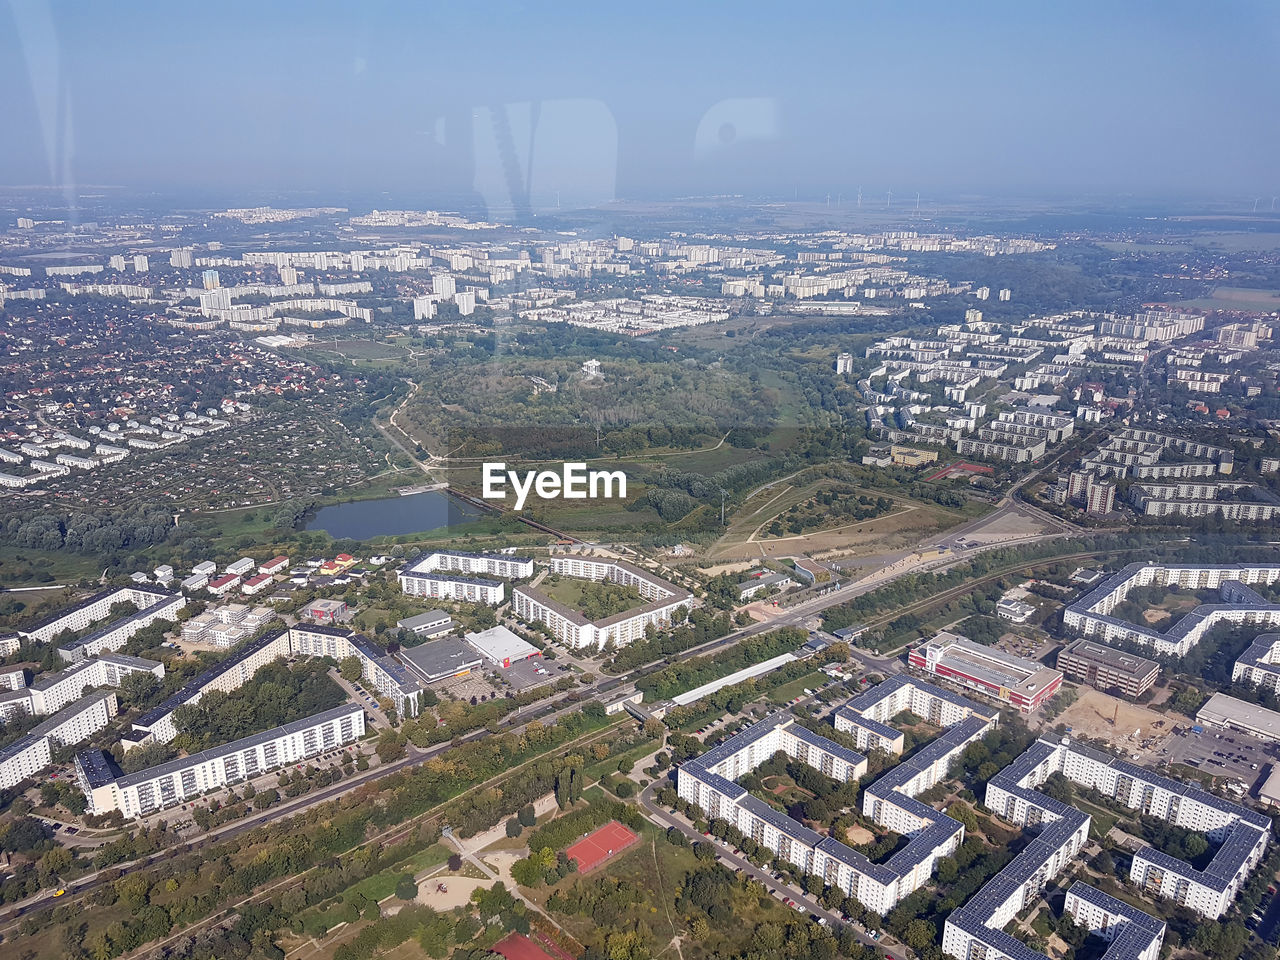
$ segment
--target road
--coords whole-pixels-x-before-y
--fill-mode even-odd
[[[871,575],[849,583],[828,594],[798,603],[776,618],[746,626],[722,638],[678,654],[677,661],[704,655],[782,626],[807,626],[808,621],[823,611],[885,585],[902,576],[928,570],[941,571],[985,550],[1011,544],[1001,543],[982,546],[915,565],[905,565],[886,576]],[[294,804],[284,804],[213,830],[198,840],[125,864],[115,865],[111,870],[142,868],[181,852],[201,848],[215,841],[234,838],[261,825],[293,815],[348,792],[376,778],[421,763],[451,748],[452,743],[444,743],[366,772],[302,798]],[[587,698],[612,700],[635,691],[635,679],[651,664],[618,678],[599,678],[579,691]],[[503,728],[520,731],[529,720],[552,721],[565,712],[581,708],[581,701],[557,710],[547,711],[546,705],[534,704],[516,711],[507,720]],[[1008,512],[1034,509],[1011,501],[1008,494],[997,510],[942,537],[971,534]],[[52,891],[47,891],[0,911],[0,922],[10,923],[51,898]],[[853,655],[867,668],[891,673],[900,668],[895,657],[877,657],[857,649]],[[100,884],[102,871],[96,871],[67,886],[68,894],[87,892]],[[1034,542],[1063,536],[1062,523],[1053,533],[1029,537],[1017,542]],[[469,742],[489,734],[483,729],[462,736],[461,742]]]

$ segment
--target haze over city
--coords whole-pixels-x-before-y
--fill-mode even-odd
[[[233,197],[302,191],[376,198],[382,193],[498,203],[516,170],[534,209],[606,200],[735,193],[776,197],[853,197],[952,198],[966,195],[1080,197],[1100,194],[1225,199],[1277,194],[1280,96],[1272,69],[1280,43],[1280,7],[1266,2],[912,4],[652,4],[640,9],[588,3],[407,4],[224,3],[187,6],[180,16],[166,3],[14,2],[0,6],[0,116],[10,148],[0,156],[0,183],[104,185]]]

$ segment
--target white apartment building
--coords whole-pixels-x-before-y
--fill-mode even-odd
[[[118,687],[125,676],[135,673],[149,673],[161,680],[165,672],[164,665],[160,662],[108,652],[90,659],[79,661],[59,672],[42,677],[27,687],[27,712],[33,715],[53,714],[81,698],[85,687]]]
[[[169,742],[178,734],[172,718],[179,707],[196,704],[210,690],[229,692],[243,686],[259,668],[278,659],[297,656],[328,656],[338,661],[354,655],[361,660],[363,681],[379,693],[391,699],[400,717],[415,717],[420,710],[421,683],[411,676],[397,660],[363,635],[335,627],[299,623],[292,627],[284,627],[266,634],[189,681],[160,704],[137,719],[132,725],[133,735],[125,741],[126,749],[149,742]],[[242,629],[233,625],[224,625],[231,629]]]
[[[962,716],[957,725],[880,779],[864,793],[863,813],[878,823],[911,837],[909,844],[880,865],[835,839],[820,835],[753,796],[734,781],[781,751],[838,780],[848,781],[866,773],[865,756],[846,749],[801,727],[787,714],[774,715],[679,767],[678,794],[714,819],[723,819],[805,873],[815,874],[882,915],[928,880],[939,858],[953,853],[963,839],[963,825],[915,799],[916,794],[938,782],[959,752],[996,722],[975,704],[964,705],[963,699],[919,684],[916,694],[922,698],[933,697],[955,709],[947,715]],[[863,712],[886,711],[891,704],[914,694],[892,681],[873,689],[842,708],[849,722],[859,722]]]
[[[359,739],[365,731],[365,715],[359,704],[348,704],[187,757],[171,761],[131,774],[121,774],[103,751],[86,751],[76,757],[77,780],[89,803],[89,811],[98,815],[118,809],[125,817],[136,817],[198,797],[207,791],[255,777],[260,773],[304,760]]]
[[[532,587],[521,585],[513,591],[513,612],[527,622],[540,622],[546,625],[557,639],[574,648],[611,643],[622,646],[643,638],[647,627],[661,629],[670,625],[683,607],[687,611],[693,598],[689,592],[627,561],[566,554],[551,559],[552,572],[560,575],[595,581],[608,581],[634,587],[647,602],[642,605],[594,622]]]
[[[34,775],[49,765],[54,750],[81,742],[107,726],[118,710],[116,694],[112,691],[98,691],[64,708],[37,726],[17,741],[0,751],[0,789],[7,789]]]
[[[1247,585],[1280,583],[1280,565],[1161,565],[1136,562],[1113,574],[1066,608],[1063,615],[1063,626],[1071,633],[1104,641],[1125,640],[1151,647],[1161,654],[1183,657],[1213,627],[1223,623],[1256,626],[1263,630],[1280,626],[1280,605],[1269,603]],[[1110,614],[1124,600],[1133,588],[1154,584],[1167,587],[1173,585],[1190,590],[1217,589],[1222,592],[1223,603],[1199,605],[1164,631],[1118,619]]]

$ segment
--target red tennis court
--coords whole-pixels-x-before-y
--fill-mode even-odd
[[[637,835],[617,821],[611,821],[592,833],[566,848],[568,858],[577,860],[579,871],[584,872],[589,870],[628,847],[638,839]]]

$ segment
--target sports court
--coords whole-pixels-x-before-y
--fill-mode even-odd
[[[577,859],[579,872],[586,872],[628,847],[638,839],[636,834],[615,820],[609,822],[567,848],[566,853],[570,859]]]

